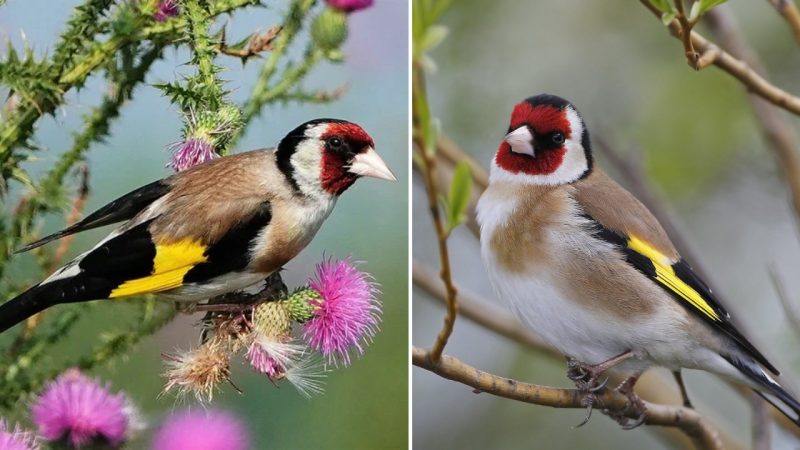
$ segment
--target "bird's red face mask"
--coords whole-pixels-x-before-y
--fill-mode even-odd
[[[365,176],[388,180],[397,181],[395,176],[374,149],[374,143],[371,137],[358,125],[347,122],[329,124],[320,138],[324,147],[322,151],[320,179],[322,188],[327,192],[333,195],[339,195],[354,183],[360,176]]]
[[[535,105],[529,101],[523,101],[515,106],[511,118],[509,129],[496,154],[495,161],[497,168],[509,175],[525,175],[533,177],[529,179],[537,183],[553,185],[567,183],[577,179],[588,170],[589,164],[587,153],[583,147],[583,135],[584,129],[582,121],[575,110],[568,106],[544,103]]]

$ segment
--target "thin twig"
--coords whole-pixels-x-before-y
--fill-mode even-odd
[[[584,408],[583,401],[585,393],[580,390],[555,388],[526,383],[484,372],[466,364],[451,356],[442,355],[437,364],[432,364],[430,352],[413,346],[412,359],[414,365],[437,374],[444,378],[470,386],[478,391],[528,403],[559,408]],[[694,410],[678,406],[668,406],[645,402],[646,407],[644,424],[652,425],[678,427],[695,442],[698,449],[720,450],[725,448],[717,431]],[[614,390],[605,389],[597,394],[597,405],[607,411],[634,419],[637,413],[629,407],[627,398]]]
[[[748,98],[753,109],[756,122],[759,126],[776,159],[777,165],[782,172],[791,194],[795,214],[800,224],[800,154],[798,154],[798,144],[794,129],[782,113],[756,93],[751,92]],[[755,53],[748,46],[729,8],[723,5],[710,10],[705,16],[710,31],[725,49],[750,64],[759,73],[766,74],[765,70]]]
[[[792,32],[797,43],[800,44],[800,11],[792,0],[767,0],[786,21]]]
[[[689,65],[696,70],[700,69],[698,66],[699,54],[694,48],[691,37],[692,29],[696,22],[690,21],[686,15],[683,0],[674,0],[677,11],[675,20],[677,20],[680,26],[679,35],[683,45],[686,58]]]
[[[713,64],[737,79],[751,92],[780,107],[800,116],[800,97],[795,96],[776,86],[757,73],[747,62],[736,58],[727,52],[719,50],[718,55],[713,59]],[[692,47],[702,55],[708,51],[716,52],[715,45],[696,32],[690,32]],[[679,39],[681,27],[677,20],[673,20],[668,26],[673,35]],[[661,18],[661,12],[648,0],[639,0],[657,17]],[[711,10],[705,15],[707,16],[715,10]]]
[[[800,337],[800,314],[789,297],[783,281],[779,274],[775,264],[771,263],[767,265],[767,270],[775,290],[776,294],[780,301],[782,308],[795,335]]]
[[[433,364],[437,363],[452,333],[457,314],[457,290],[452,279],[449,254],[447,243],[448,235],[438,202],[440,192],[435,174],[436,168],[436,159],[435,152],[425,149],[424,144],[418,141],[416,146],[418,153],[424,161],[421,169],[425,186],[429,208],[436,234],[441,268],[440,277],[446,289],[447,308],[442,329],[439,332],[429,355]],[[414,71],[415,86],[414,95],[425,95],[422,69],[418,69]]]

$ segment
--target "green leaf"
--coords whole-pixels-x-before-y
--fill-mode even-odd
[[[699,0],[698,4],[700,4],[698,16],[703,14],[709,10],[721,4],[726,2],[728,0]]]
[[[449,29],[442,25],[432,25],[426,32],[422,40],[419,51],[426,52],[438,46],[446,38],[449,33]]]
[[[670,0],[651,0],[651,3],[659,10],[664,13],[670,13],[674,11],[674,7]]]
[[[461,161],[456,167],[454,171],[447,199],[448,229],[448,233],[461,224],[466,220],[466,210],[469,204],[472,188],[472,178],[470,166],[465,161]]]
[[[699,17],[701,13],[701,2],[697,1],[696,1],[692,4],[688,18],[689,21],[692,22],[696,21]]]
[[[665,26],[669,26],[671,22],[675,19],[677,13],[675,12],[672,12],[668,13],[664,13],[661,18],[662,22]]]

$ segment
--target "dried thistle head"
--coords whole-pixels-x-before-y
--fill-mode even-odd
[[[167,363],[165,374],[167,381],[163,392],[171,391],[175,387],[180,397],[190,393],[202,402],[211,402],[216,387],[222,382],[228,381],[231,375],[229,346],[223,341],[213,337],[199,347],[181,354],[171,356]]]
[[[236,353],[250,343],[251,324],[247,320],[243,314],[232,315],[223,313],[212,316],[209,321],[204,324],[204,335],[211,336],[209,339],[215,339],[221,346],[226,347],[229,353]]]

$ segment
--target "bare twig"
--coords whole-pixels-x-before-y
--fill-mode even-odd
[[[798,144],[793,128],[782,113],[756,93],[751,92],[748,97],[754,112],[754,117],[772,151],[778,166],[783,173],[789,188],[796,217],[800,220],[800,155],[798,155]],[[710,30],[719,41],[728,51],[751,64],[755,71],[765,74],[765,70],[757,56],[745,42],[733,16],[729,9],[723,5],[708,12],[705,17]]]
[[[222,54],[240,58],[244,61],[252,57],[259,57],[261,52],[269,51],[273,50],[275,40],[282,29],[281,25],[276,25],[261,33],[254,33],[248,42],[246,46],[240,47],[231,47],[226,42],[226,36],[224,28],[217,50]]]
[[[700,70],[698,63],[700,55],[695,49],[691,37],[692,30],[697,21],[690,21],[686,14],[683,0],[674,0],[674,2],[677,12],[675,19],[680,24],[679,36],[682,41],[687,62],[690,66],[696,70]]]
[[[429,355],[433,364],[437,363],[452,333],[457,314],[457,290],[452,279],[447,241],[448,235],[438,202],[438,197],[440,193],[436,176],[436,158],[434,152],[426,150],[424,143],[416,141],[416,146],[418,153],[424,162],[421,169],[427,195],[428,205],[433,222],[436,234],[441,267],[440,276],[447,292],[447,309],[442,328],[439,332]],[[415,85],[414,96],[425,95],[422,69],[418,68],[413,72]]]
[[[767,0],[783,17],[785,19],[791,30],[797,43],[800,44],[800,12],[793,0]]]
[[[561,389],[520,382],[481,371],[447,355],[443,355],[437,364],[432,364],[430,352],[413,346],[412,359],[414,365],[437,374],[441,377],[467,385],[479,391],[523,402],[560,408],[585,408],[582,404],[585,393],[575,389]],[[678,406],[668,406],[645,402],[646,408],[644,424],[652,425],[678,427],[691,438],[699,449],[721,449],[725,448],[716,430],[694,410]],[[597,394],[597,405],[607,411],[633,418],[637,414],[629,408],[627,397],[615,391],[606,389]]]
[[[790,298],[788,294],[782,279],[779,274],[775,264],[768,264],[767,270],[777,295],[781,303],[781,305],[790,325],[796,336],[800,337],[800,314]]]
[[[713,64],[737,79],[751,92],[780,107],[800,116],[800,97],[795,96],[776,86],[757,73],[748,63],[735,57],[724,51],[715,49],[715,45],[693,30],[690,34],[693,48],[702,55],[711,50],[717,56],[713,58]],[[677,20],[673,20],[668,27],[673,35],[679,39],[681,27]],[[640,0],[653,14],[660,18],[662,13],[648,0]],[[711,10],[705,15],[707,16],[715,10]]]

